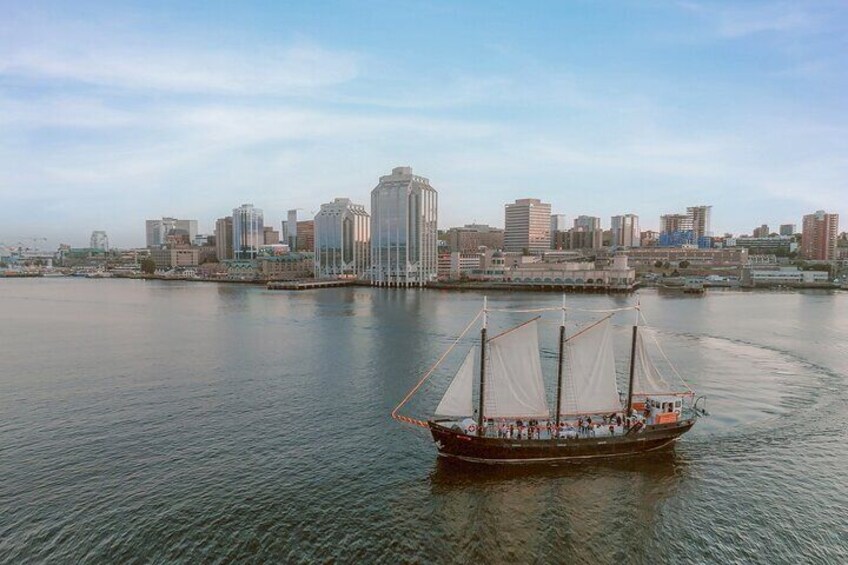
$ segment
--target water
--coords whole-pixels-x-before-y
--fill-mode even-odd
[[[395,424],[387,414],[473,316],[481,302],[479,294],[352,288],[296,293],[271,292],[249,286],[112,280],[0,280],[0,562],[223,562],[253,560],[282,562],[551,563],[670,563],[675,562],[848,563],[848,416],[848,293],[712,292],[701,298],[641,292],[646,317],[660,332],[668,354],[698,392],[707,395],[711,413],[668,454],[534,469],[478,470],[439,462],[427,435]],[[534,306],[558,304],[556,295],[495,293],[493,305]],[[411,415],[434,406],[447,376],[441,370],[410,406]],[[595,308],[627,305],[629,297],[569,296],[570,305]]]

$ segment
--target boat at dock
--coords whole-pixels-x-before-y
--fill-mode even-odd
[[[671,445],[694,426],[698,418],[707,412],[698,406],[704,397],[697,398],[670,362],[652,333],[638,322],[642,319],[640,306],[597,312],[604,315],[567,335],[565,299],[562,307],[527,310],[490,310],[484,298],[484,307],[439,360],[392,412],[392,417],[402,422],[428,428],[440,457],[485,464],[519,464],[548,463],[568,460],[630,455],[658,450]],[[481,323],[479,342],[469,349],[431,417],[425,420],[407,417],[399,413],[479,319]],[[561,310],[554,400],[550,405],[543,373],[538,336],[541,314]],[[626,394],[620,394],[616,369],[613,316],[625,311],[635,311],[637,319],[630,333]],[[539,314],[490,338],[488,334],[489,315],[503,311]],[[667,362],[669,369],[662,373],[652,359],[651,342]]]

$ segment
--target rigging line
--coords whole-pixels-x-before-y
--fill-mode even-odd
[[[690,393],[694,393],[686,380],[682,376],[668,357],[657,339],[655,333],[651,331],[648,332],[662,356],[677,377]],[[649,325],[647,320],[640,308],[639,313],[640,318],[644,321],[645,325]]]
[[[560,312],[564,309],[561,305],[556,307],[548,307],[529,309],[490,308],[486,311],[490,312],[513,313],[527,313]],[[609,309],[590,309],[582,308],[566,307],[565,310],[569,311],[591,313],[615,313],[629,311],[639,308],[636,306],[630,306],[626,307]]]
[[[565,340],[567,343],[571,341],[581,335],[587,332],[605,321],[610,319],[612,317],[612,313],[606,316],[595,322],[590,325],[583,328],[579,331]]]
[[[508,334],[529,324],[540,319],[540,316],[537,316],[520,324],[509,329],[491,338],[487,339],[487,343],[489,343]]]
[[[460,341],[474,325],[483,313],[481,309],[474,318],[456,339],[436,362],[424,375],[395,408],[391,413],[391,418],[401,421],[405,421],[419,425],[424,422],[417,420],[410,422],[411,419],[398,415],[399,410],[404,406],[429,378],[435,370],[444,360]]]

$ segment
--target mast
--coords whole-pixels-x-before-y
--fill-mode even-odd
[[[637,317],[636,322],[633,327],[629,373],[629,380],[627,402],[625,417],[630,418],[632,407],[633,391],[635,368],[635,362],[637,339],[639,318],[640,316],[640,305],[637,297],[637,304],[636,309]]]
[[[558,431],[560,424],[561,406],[562,382],[564,357],[565,335],[566,312],[565,305],[566,296],[563,293],[562,302],[562,315],[559,336],[559,346],[558,361],[557,380],[556,413],[556,427]]]
[[[478,400],[478,412],[477,435],[483,436],[484,414],[485,384],[486,350],[487,332],[487,297],[484,296],[483,317],[481,333],[481,346],[480,369],[479,402]]]

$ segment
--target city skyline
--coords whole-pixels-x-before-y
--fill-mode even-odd
[[[106,230],[114,247],[139,247],[138,220],[168,216],[200,218],[202,232],[211,234],[214,221],[240,202],[254,202],[266,211],[268,225],[279,225],[287,209],[302,208],[310,213],[337,196],[365,202],[375,175],[401,163],[427,173],[440,190],[440,229],[474,222],[502,226],[503,204],[529,195],[551,203],[553,213],[610,217],[625,210],[640,214],[642,229],[657,229],[658,216],[706,200],[714,206],[714,233],[748,232],[754,225],[796,223],[810,210],[825,209],[846,216],[848,131],[844,50],[848,10],[838,2],[795,5],[767,2],[725,7],[691,2],[663,5],[628,3],[614,9],[573,4],[456,6],[445,4],[387,5],[366,14],[351,3],[288,7],[248,4],[190,9],[148,4],[83,2],[70,5],[39,2],[8,6],[0,30],[0,241],[13,244],[28,236],[48,237],[51,248],[61,242],[84,246],[92,230]],[[440,41],[423,50],[414,46],[438,28]]]

